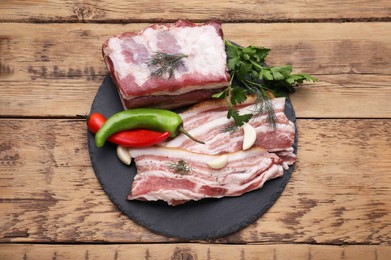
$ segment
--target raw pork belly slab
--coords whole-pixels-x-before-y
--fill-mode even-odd
[[[102,51],[105,62],[112,79],[119,91],[122,102],[125,108],[140,107],[152,107],[173,108],[195,103],[210,98],[212,94],[222,89],[229,84],[229,76],[226,64],[226,55],[221,24],[217,22],[210,22],[203,24],[195,24],[188,21],[179,20],[172,24],[154,24],[138,32],[129,32],[111,37],[103,44]],[[174,55],[182,54],[187,56],[181,59],[182,63],[174,72],[173,76],[165,75],[161,77],[151,77],[151,75],[158,67],[149,64],[153,56],[159,52]]]
[[[239,196],[245,193],[262,187],[266,181],[283,175],[282,160],[274,154],[269,153],[257,148],[228,154],[228,164],[222,169],[218,170],[214,170],[208,167],[207,163],[217,157],[216,155],[206,155],[194,153],[184,150],[171,148],[157,147],[142,149],[131,149],[130,153],[132,157],[136,158],[137,173],[134,180],[131,193],[128,197],[129,200],[140,200],[153,201],[162,200],[173,206],[179,205],[191,200],[195,201],[206,198],[220,198],[226,196]],[[172,169],[171,165],[176,163],[182,160],[188,164],[189,171],[185,173],[179,173]]]

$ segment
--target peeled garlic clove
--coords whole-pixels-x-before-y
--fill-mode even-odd
[[[132,160],[130,155],[129,152],[128,148],[118,145],[117,148],[117,155],[118,157],[124,164],[129,165],[131,164],[131,160]]]
[[[256,132],[255,128],[250,125],[250,124],[247,123],[243,125],[244,134],[243,143],[243,150],[246,150],[252,147],[254,144],[256,140]]]
[[[213,160],[208,162],[207,165],[212,168],[215,169],[220,169],[226,166],[226,165],[228,161],[228,156],[224,154],[225,155],[222,155]]]

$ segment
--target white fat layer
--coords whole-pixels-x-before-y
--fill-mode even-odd
[[[278,111],[284,111],[285,105],[285,97],[279,97],[281,98],[276,98],[272,99],[272,103],[274,107],[275,110]]]
[[[236,185],[240,185],[247,182],[253,178],[254,178],[257,173],[265,171],[272,163],[273,162],[271,158],[264,158],[261,160],[258,159],[260,158],[256,158],[257,162],[259,162],[256,167],[253,167],[246,170],[241,173],[228,175],[225,179],[225,183],[233,184]]]
[[[161,161],[164,163],[165,160],[169,161],[171,160],[175,161],[175,159],[181,159],[189,161],[193,161],[199,163],[205,163],[205,164],[211,160],[215,159],[219,157],[219,155],[210,155],[195,153],[185,150],[160,147],[153,147],[149,148],[139,148],[129,149],[129,152],[132,158],[136,158],[140,156],[149,155],[163,157]],[[267,153],[262,149],[253,148],[255,149],[250,149],[246,151],[240,151],[233,153],[228,153],[228,160],[233,161],[242,160],[250,157],[265,156]],[[151,159],[145,159],[146,162]]]
[[[182,53],[189,56],[184,61],[185,68],[191,72],[195,71],[204,75],[224,75],[226,66],[226,56],[224,42],[214,27],[210,25],[194,27],[174,27],[173,34],[176,39]],[[182,77],[181,73],[177,73],[174,77]]]
[[[294,153],[294,149],[293,147],[290,147],[286,148],[276,148],[270,149],[267,151],[272,152],[279,152],[280,155],[283,151],[284,152],[288,154],[293,154],[294,156],[293,151]]]
[[[227,111],[225,110],[223,111],[217,111],[213,113],[204,113],[204,115],[188,115],[188,116],[180,114],[180,115],[184,122],[184,125],[187,127],[185,128],[191,129],[197,126],[206,124],[207,123],[212,120],[219,118],[225,118],[227,113]]]
[[[196,200],[201,199],[200,194],[198,194],[189,190],[178,189],[176,190],[162,190],[164,189],[160,190],[141,195],[141,196],[149,201],[166,200],[164,201],[170,202],[174,197],[175,199],[176,200],[189,200],[189,198],[196,198]],[[135,200],[138,197],[134,197]]]
[[[198,73],[204,76],[215,76],[224,77],[226,72],[226,55],[223,40],[212,25],[203,25],[205,26],[187,27],[173,27],[168,30],[163,25],[160,30],[149,28],[145,30],[140,34],[132,37],[135,42],[143,46],[147,49],[149,57],[158,51],[160,51],[157,45],[158,41],[158,35],[163,29],[167,34],[171,34],[176,41],[179,48],[176,52],[188,55],[183,61],[185,70],[178,70],[174,73],[175,78],[179,78],[188,73]],[[125,57],[122,53],[123,49],[122,45],[127,45],[127,38],[111,37],[108,42],[108,50],[105,51],[110,57],[113,62],[116,71],[120,80],[131,74],[134,76],[136,84],[140,86],[149,79],[151,72],[151,68],[144,62],[140,63],[136,62],[125,62]],[[135,51],[133,59],[137,60],[138,53]],[[132,48],[132,42],[127,47]]]
[[[283,161],[282,166],[284,170],[288,170],[289,168],[289,163],[288,162],[284,162]]]
[[[149,77],[150,74],[149,69],[147,64],[139,63],[129,63],[125,61],[126,57],[122,52],[124,47],[122,45],[131,47],[131,45],[126,42],[127,38],[123,38],[111,37],[108,42],[108,46],[105,52],[110,58],[113,64],[114,69],[120,80],[124,78],[135,71],[137,71],[138,77]],[[138,53],[133,54],[133,59],[138,59]]]

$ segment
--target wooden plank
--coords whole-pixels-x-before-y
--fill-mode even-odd
[[[125,244],[103,245],[51,245],[29,244],[4,244],[0,245],[0,259],[37,259],[41,260],[50,259],[102,259],[106,260],[113,259],[117,260],[124,259],[158,259],[162,260],[169,259],[206,259],[210,260],[217,259],[247,259],[280,260],[299,259],[322,260],[388,260],[391,256],[391,246],[365,245],[334,246],[320,245],[295,245],[285,244],[263,245],[228,245],[183,243],[181,244],[141,244],[133,245]]]
[[[315,84],[306,84],[298,88],[296,92],[291,97],[297,117],[304,118],[391,118],[391,107],[389,103],[391,96],[391,76],[344,74],[342,75],[321,75],[317,76],[320,81]],[[103,76],[98,76],[93,80],[76,79],[52,80],[48,79],[44,80],[27,82],[0,82],[0,116],[16,117],[20,116],[61,117],[73,117],[78,114],[84,115],[89,114],[93,100],[104,78]]]
[[[306,120],[302,119],[298,121],[299,137],[299,147],[297,168],[282,195],[273,207],[257,221],[240,232],[211,241],[217,243],[312,243],[341,245],[346,244],[379,244],[390,245],[391,237],[391,180],[388,174],[391,164],[391,119],[366,120],[340,119]],[[125,242],[171,242],[179,240],[158,235],[136,224],[117,210],[102,190],[91,167],[86,140],[86,127],[84,122],[73,120],[59,120],[1,119],[0,124],[0,136],[7,136],[0,143],[0,242],[110,242],[114,243]]]
[[[0,21],[22,21],[35,22],[46,21],[54,22],[85,21],[114,22],[156,20],[170,20],[181,18],[200,20],[219,19],[226,21],[256,21],[260,22],[267,21],[308,20],[328,20],[332,19],[345,20],[353,20],[362,19],[371,20],[388,19],[391,15],[391,7],[389,1],[383,0],[374,1],[350,0],[339,1],[335,0],[320,0],[315,2],[294,0],[289,2],[261,1],[252,0],[244,1],[222,1],[212,2],[204,0],[174,1],[164,1],[158,2],[150,0],[137,1],[133,0],[127,1],[111,1],[107,0],[99,1],[86,0],[80,1],[62,1],[58,0],[44,1],[38,1],[34,0],[22,1],[3,0],[0,4]]]
[[[314,24],[309,23],[291,24],[259,24],[249,23],[245,24],[223,24],[225,38],[236,42],[242,45],[261,45],[272,49],[268,62],[273,65],[290,63],[299,71],[305,70],[306,72],[318,74],[343,74],[347,73],[358,74],[389,74],[388,67],[391,63],[390,48],[388,44],[390,37],[388,33],[391,27],[390,23],[344,23],[340,24],[326,23],[315,24],[318,30],[314,30]],[[127,24],[123,25],[103,24],[98,25],[90,24],[14,24],[3,24],[0,32],[1,38],[0,44],[2,52],[7,54],[2,60],[2,77],[10,76],[20,71],[24,73],[24,78],[35,80],[46,78],[53,79],[64,77],[74,78],[89,77],[106,74],[106,70],[101,57],[101,44],[111,35],[123,32],[142,29],[149,24]]]
[[[302,71],[317,75],[322,82],[315,85],[309,85],[294,98],[298,116],[329,117],[376,117],[389,118],[391,109],[388,103],[390,96],[390,82],[391,50],[389,46],[391,23],[374,23],[316,24],[317,30],[314,30],[314,24],[302,23],[298,24],[224,24],[225,37],[242,45],[261,45],[272,49],[268,63],[273,65],[292,64],[296,72]],[[88,113],[94,96],[107,72],[100,54],[101,43],[110,35],[126,31],[140,29],[148,24],[130,24],[124,25],[102,24],[98,25],[88,24],[2,24],[0,31],[0,50],[3,55],[0,58],[0,115],[7,116],[72,116],[79,114]],[[311,111],[308,112],[307,102],[312,102]],[[365,105],[365,111],[356,108],[361,105]],[[345,102],[348,97],[351,102]]]

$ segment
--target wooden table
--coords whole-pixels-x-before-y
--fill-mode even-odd
[[[291,1],[211,1],[201,0],[179,1],[99,1],[85,0],[75,1],[1,0],[0,8],[0,259],[366,259],[391,259],[391,5],[388,0],[368,1],[347,0]],[[242,45],[259,45],[272,49],[267,62],[273,65],[292,64],[296,72],[307,72],[319,78],[321,82],[303,85],[291,98],[298,117],[299,151],[296,169],[281,197],[270,210],[247,228],[228,236],[206,241],[189,241],[158,235],[138,225],[119,211],[104,193],[92,169],[87,147],[86,124],[75,115],[89,113],[92,101],[107,72],[101,56],[101,43],[113,34],[140,29],[154,22],[174,22],[178,17],[197,22],[217,19],[223,22],[225,37]]]

